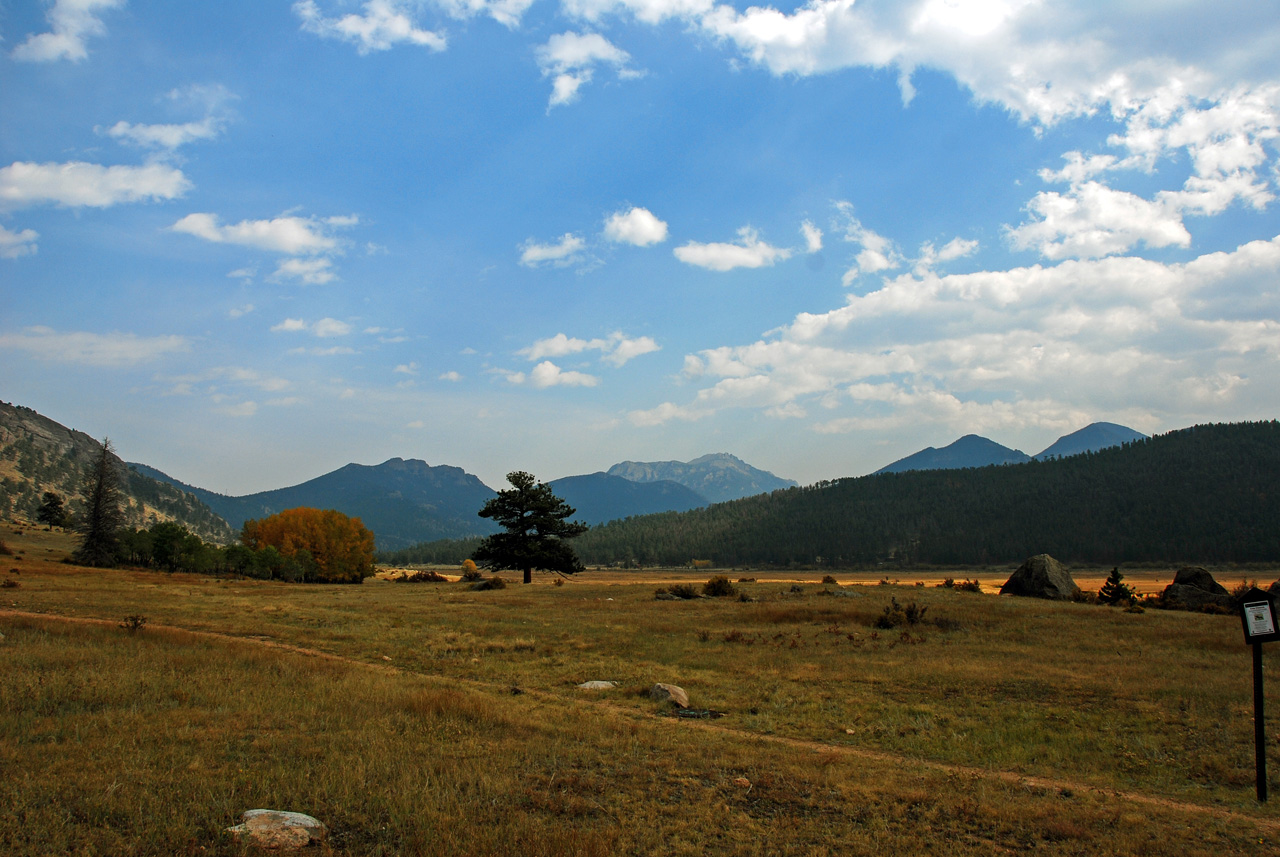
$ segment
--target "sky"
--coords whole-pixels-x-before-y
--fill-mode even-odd
[[[0,397],[113,443],[121,455],[207,489],[235,495],[292,485],[352,462],[372,465],[395,456],[460,467],[498,488],[509,470],[526,470],[545,480],[602,470],[622,461],[680,460],[723,451],[799,483],[866,474],[908,454],[973,432],[1034,455],[1062,435],[1102,419],[1154,434],[1201,423],[1280,417],[1280,20],[1273,1],[1121,0],[819,0],[765,7],[706,0],[0,0]]]

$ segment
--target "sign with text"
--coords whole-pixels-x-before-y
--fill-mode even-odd
[[[1246,643],[1251,644],[1280,640],[1280,621],[1278,621],[1275,598],[1268,592],[1253,588],[1242,598],[1241,615]]]

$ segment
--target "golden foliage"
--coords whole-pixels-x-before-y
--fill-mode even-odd
[[[374,572],[374,534],[364,526],[359,518],[353,518],[337,511],[301,507],[287,510],[263,519],[245,521],[240,541],[255,551],[272,545],[282,554],[306,565],[308,559],[314,566],[313,579],[318,582],[357,583]]]

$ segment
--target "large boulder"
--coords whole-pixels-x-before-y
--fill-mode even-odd
[[[328,832],[327,827],[315,818],[301,813],[263,809],[255,809],[244,812],[241,818],[242,823],[226,830],[235,836],[246,838],[253,844],[263,848],[280,849],[301,848],[324,840]]]
[[[1000,594],[1061,600],[1072,600],[1079,591],[1079,588],[1064,565],[1046,553],[1028,558],[1010,577],[1000,589]]]
[[[689,707],[689,700],[686,691],[675,685],[664,683],[656,683],[650,690],[650,698],[660,702],[669,702],[678,708],[685,709]]]
[[[1174,581],[1163,592],[1161,598],[1168,606],[1181,606],[1187,609],[1196,611],[1203,610],[1210,605],[1227,610],[1232,609],[1232,602],[1228,591],[1220,584],[1215,581],[1210,572],[1201,567],[1185,567],[1177,570]]]

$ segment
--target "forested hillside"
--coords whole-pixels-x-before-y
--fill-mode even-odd
[[[573,543],[587,564],[679,565],[695,558],[728,565],[976,564],[1013,562],[1044,551],[1064,561],[1110,563],[1130,561],[1256,562],[1280,560],[1280,423],[1269,421],[1199,426],[1068,458],[972,469],[879,474],[790,489],[683,513],[667,513],[617,521],[591,530]]]

